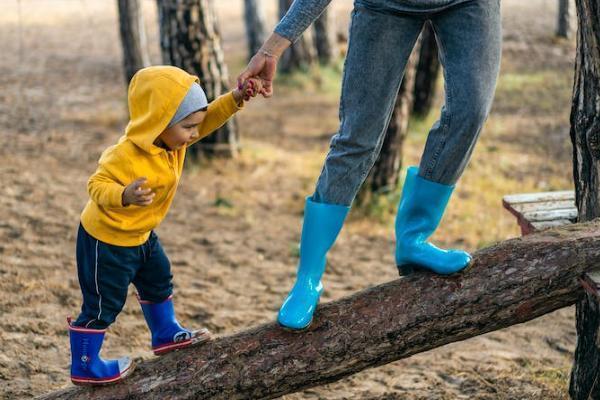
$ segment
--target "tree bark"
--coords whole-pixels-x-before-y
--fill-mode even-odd
[[[558,11],[557,26],[556,35],[559,37],[568,38],[570,31],[570,19],[569,0],[558,0]]]
[[[149,55],[147,49],[147,43],[143,19],[143,17],[138,0],[118,0],[119,23],[123,54],[123,60],[125,79],[127,84],[138,70],[150,65]]]
[[[424,116],[428,114],[431,109],[436,92],[436,83],[440,68],[437,45],[434,32],[429,22],[425,24],[421,37],[421,45],[419,53],[419,60],[416,69],[414,92],[413,112],[417,115]]]
[[[257,53],[266,37],[265,24],[265,20],[262,8],[262,0],[244,0],[244,15],[248,49],[248,60]]]
[[[573,147],[573,167],[578,221],[587,221],[600,216],[600,10],[600,4],[594,0],[576,0],[578,20],[577,55],[575,69],[575,78],[571,114],[571,129],[570,134]],[[585,296],[577,305],[577,331],[578,337],[569,391],[572,399],[600,398],[600,344],[598,340],[598,331],[600,327],[600,310],[593,296]],[[600,267],[597,262],[595,268]]]
[[[272,322],[230,336],[217,338],[205,345],[177,352],[141,363],[130,377],[120,384],[93,390],[74,388],[48,395],[45,399],[214,399],[270,399],[307,388],[332,382],[365,369],[378,366],[447,344],[527,321],[571,304],[584,294],[578,279],[587,268],[600,263],[600,219],[586,224],[574,224],[506,241],[475,253],[472,267],[463,273],[448,277],[422,272],[365,290],[348,297],[319,306],[312,324],[307,331],[299,333],[288,332]]]
[[[278,64],[279,66],[279,70],[283,73],[289,73],[296,70],[309,68],[315,59],[315,54],[314,46],[311,45],[305,33],[283,53]],[[278,0],[279,6],[279,17],[283,18],[294,0]]]
[[[409,58],[395,103],[391,118],[387,128],[379,155],[363,184],[357,198],[358,204],[367,204],[372,200],[373,194],[388,192],[395,189],[399,181],[399,175],[402,165],[402,151],[404,142],[408,132],[410,114],[413,104],[413,94],[417,61],[420,45],[418,41]]]
[[[183,69],[199,77],[209,102],[228,91],[228,73],[220,43],[220,34],[212,0],[157,0],[160,29],[160,39],[163,62]],[[204,155],[213,155],[231,157],[236,155],[238,151],[237,121],[233,118],[222,127],[190,148],[188,152],[193,158],[198,158]]]
[[[335,54],[335,44],[332,27],[335,26],[332,20],[332,17],[327,8],[314,23],[314,40],[316,52],[319,62],[324,65],[330,64],[334,60]]]

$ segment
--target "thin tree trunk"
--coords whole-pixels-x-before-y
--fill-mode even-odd
[[[359,292],[351,296],[318,306],[312,326],[305,332],[295,333],[286,331],[273,322],[228,336],[218,338],[205,345],[184,350],[141,363],[129,378],[117,385],[91,390],[73,388],[49,395],[46,399],[166,399],[254,399],[270,399],[307,388],[332,382],[365,369],[378,366],[447,344],[527,321],[566,306],[572,305],[582,294],[579,278],[590,266],[600,264],[600,220],[592,223],[570,225],[503,242],[475,253],[472,269],[453,277],[448,277],[422,272]]]
[[[577,0],[578,30],[574,89],[572,102],[570,134],[573,146],[573,165],[576,199],[579,221],[587,221],[600,216],[600,10],[600,4],[595,0]],[[578,338],[569,391],[572,399],[600,398],[600,352],[597,332],[600,328],[600,312],[597,300],[588,295],[577,304],[577,328]],[[595,268],[600,267],[600,263],[596,263]]]
[[[305,33],[292,45],[282,54],[279,63],[279,70],[284,73],[289,73],[295,70],[308,69],[315,59],[315,53],[314,46],[311,45],[306,33]],[[279,17],[283,18],[294,0],[278,0],[279,6]]]
[[[253,55],[257,53],[266,37],[265,26],[265,20],[263,12],[263,4],[262,0],[244,0],[244,15],[248,48],[248,59],[250,59]]]
[[[418,41],[409,58],[395,103],[391,118],[387,128],[380,152],[377,159],[364,182],[357,197],[357,202],[361,204],[369,204],[374,193],[388,192],[395,189],[399,180],[399,175],[402,165],[403,145],[408,132],[410,114],[413,104],[413,95],[417,60],[419,52],[420,42]]]
[[[333,62],[335,55],[335,44],[333,34],[333,28],[335,25],[332,20],[332,15],[327,8],[314,23],[314,39],[317,56],[320,63],[326,65]]]
[[[558,0],[558,11],[557,26],[556,35],[559,37],[568,38],[570,31],[570,21],[569,0]]]
[[[417,65],[414,89],[414,96],[413,111],[416,115],[423,116],[427,115],[431,109],[436,92],[436,88],[437,78],[439,74],[440,66],[438,55],[438,50],[434,32],[429,22],[425,24],[421,37],[421,46],[419,54],[419,60]]]
[[[220,34],[212,0],[157,0],[158,5],[160,29],[160,38],[163,62],[172,65],[179,67],[200,78],[201,84],[207,95],[209,102],[228,91],[228,71],[223,59],[223,53],[220,42]],[[188,153],[196,159],[202,155],[235,156],[238,151],[238,140],[236,119],[232,119],[215,132],[191,147]]]
[[[126,83],[128,83],[136,72],[141,69],[150,65],[143,17],[138,0],[117,0],[119,15],[120,36],[122,41],[124,71]]]

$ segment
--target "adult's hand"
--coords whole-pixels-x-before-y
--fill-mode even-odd
[[[238,82],[238,88],[243,86],[245,81],[250,78],[259,78],[262,82],[262,88],[260,92],[266,98],[271,97],[273,93],[273,81],[276,73],[278,58],[270,53],[265,52],[261,50],[252,57],[247,67],[239,76],[237,80]]]
[[[267,98],[273,96],[273,82],[276,73],[278,60],[282,53],[286,49],[291,45],[291,41],[281,36],[276,33],[272,33],[259,50],[251,59],[247,67],[238,77],[238,88],[249,78],[259,78],[262,82],[262,89],[260,93]]]

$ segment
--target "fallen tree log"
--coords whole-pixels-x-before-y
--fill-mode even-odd
[[[72,388],[46,395],[46,399],[269,399],[307,388],[335,381],[364,369],[381,365],[447,344],[527,321],[560,308],[574,304],[583,294],[579,278],[589,268],[600,265],[600,219],[589,223],[570,225],[503,242],[477,252],[472,267],[466,272],[450,277],[443,277],[423,272],[368,289],[342,299],[321,305],[309,330],[302,333],[288,332],[271,323],[215,340],[201,347],[184,350],[141,363],[131,377],[117,385],[94,389]]]

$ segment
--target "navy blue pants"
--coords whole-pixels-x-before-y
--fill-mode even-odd
[[[80,224],[78,232],[76,252],[78,276],[83,296],[83,303],[81,312],[74,325],[87,327],[95,329],[104,329],[111,324],[122,309],[125,303],[130,282],[134,284],[141,299],[158,303],[168,298],[172,293],[172,277],[170,263],[162,247],[156,234],[152,231],[148,240],[143,245],[128,247],[112,245],[98,240],[88,234]]]

